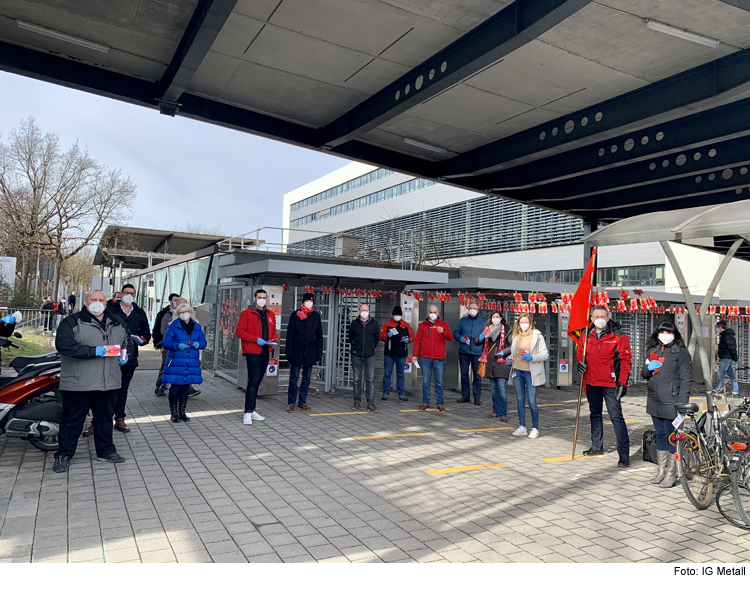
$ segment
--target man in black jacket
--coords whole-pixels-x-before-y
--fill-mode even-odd
[[[739,391],[737,378],[732,364],[738,362],[739,358],[737,350],[735,331],[727,327],[727,323],[722,319],[716,323],[719,330],[719,339],[717,355],[720,361],[717,384],[713,392],[719,392],[723,387],[725,376],[728,374],[732,382],[732,391],[734,395],[738,395]]]
[[[312,410],[306,403],[313,366],[322,360],[323,350],[323,334],[320,314],[314,310],[314,294],[306,293],[303,297],[302,306],[291,314],[287,328],[285,350],[286,357],[291,366],[288,393],[288,412],[294,412],[295,404],[301,409],[307,411]],[[302,381],[298,399],[297,384],[300,373],[302,373]]]
[[[371,412],[377,412],[374,401],[374,384],[375,350],[379,342],[380,332],[378,323],[370,317],[369,305],[361,304],[359,308],[359,316],[351,324],[349,328],[349,338],[354,382],[353,386],[354,394],[352,410],[357,411],[361,403],[362,385],[364,378],[367,410]]]
[[[75,311],[76,303],[77,301],[75,289],[68,295],[67,301],[68,307],[68,315],[72,315]]]
[[[120,368],[122,373],[122,381],[115,405],[115,428],[124,433],[130,432],[130,428],[126,424],[124,420],[126,416],[125,409],[129,386],[138,364],[138,347],[145,345],[150,341],[151,337],[148,320],[145,311],[134,303],[136,291],[134,285],[126,284],[123,288],[121,301],[108,309],[128,328],[134,342],[133,353],[128,359],[127,363]]]

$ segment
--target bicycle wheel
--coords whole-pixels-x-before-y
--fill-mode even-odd
[[[746,525],[750,528],[750,499],[747,493],[750,492],[750,461],[750,454],[745,453],[741,461],[738,469],[731,472],[731,489],[735,507],[738,515]]]
[[[695,507],[700,510],[706,509],[711,505],[713,498],[713,468],[711,459],[698,433],[685,433],[691,437],[679,441],[678,450],[682,476],[680,480],[686,496]]]
[[[725,484],[718,492],[716,496],[716,502],[717,508],[723,517],[729,521],[733,525],[744,530],[750,530],[750,525],[746,524],[743,519],[736,510],[736,499],[731,484]],[[750,498],[750,488],[742,486],[741,491],[743,496]],[[731,493],[731,500],[727,501],[727,496]]]

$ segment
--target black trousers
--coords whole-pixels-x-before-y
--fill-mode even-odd
[[[169,401],[170,407],[178,404],[179,403],[186,405],[188,400],[190,385],[177,385],[171,384],[169,392]]]
[[[137,366],[133,365],[126,365],[120,367],[122,375],[121,387],[118,393],[115,406],[115,412],[114,416],[115,420],[122,419],[126,417],[125,409],[129,386]]]
[[[247,366],[248,380],[245,397],[245,413],[253,413],[256,409],[256,401],[259,388],[264,376],[265,376],[270,357],[267,350],[260,354],[249,354],[245,356]]]
[[[116,451],[113,441],[113,423],[112,419],[118,390],[104,391],[62,391],[63,407],[63,419],[60,425],[59,442],[59,448],[54,457],[64,455],[70,457],[74,456],[87,414],[91,410],[93,414],[94,438],[97,457],[105,457]]]

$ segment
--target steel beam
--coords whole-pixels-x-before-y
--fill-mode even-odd
[[[350,141],[340,146],[327,151],[331,154],[385,168],[398,172],[428,178],[434,178],[438,163],[391,150],[359,141]]]
[[[662,156],[680,149],[685,149],[750,133],[750,99],[744,99],[662,124],[658,124],[610,139],[490,174],[455,178],[466,185],[481,191],[494,190],[500,191],[525,188],[586,173],[612,169],[635,161]]]
[[[160,82],[157,96],[162,103],[176,103],[187,87],[234,8],[238,0],[199,0],[195,10],[171,61]]]
[[[587,5],[592,0],[516,0],[512,5],[507,6],[475,28],[359,105],[321,129],[320,144],[333,147],[360,136],[489,66],[538,37]]]
[[[524,131],[471,150],[444,162],[439,173],[443,178],[476,174],[527,162],[619,135],[630,129],[672,119],[684,113],[685,107],[708,108],[750,88],[750,49],[745,49],[641,88]],[[587,125],[582,124],[585,117]]]

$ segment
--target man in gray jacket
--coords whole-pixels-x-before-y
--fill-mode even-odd
[[[86,297],[83,310],[62,320],[56,336],[56,349],[61,355],[60,391],[63,401],[63,419],[60,425],[59,448],[55,455],[54,472],[66,472],[70,461],[76,451],[77,443],[89,410],[93,413],[94,436],[97,461],[120,463],[126,461],[116,451],[113,441],[113,416],[116,397],[121,387],[122,374],[119,366],[128,362],[119,356],[107,356],[107,346],[115,345],[127,349],[129,355],[134,354],[131,336],[126,326],[113,314],[106,310],[106,297],[102,291],[92,291]]]

